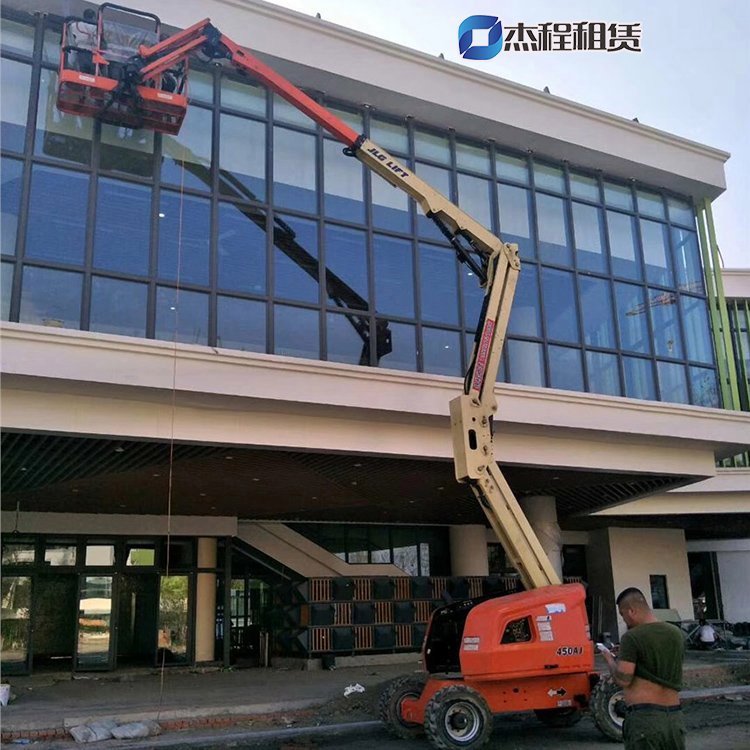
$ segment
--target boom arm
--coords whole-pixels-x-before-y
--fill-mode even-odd
[[[152,47],[140,46],[138,63],[140,83],[155,78],[193,52],[210,59],[226,61],[241,73],[260,81],[301,111],[345,145],[345,153],[356,158],[391,184],[407,193],[438,226],[457,252],[460,262],[468,264],[478,277],[485,293],[481,315],[462,395],[450,402],[450,411],[457,480],[470,484],[494,530],[527,589],[561,583],[559,578],[496,463],[493,448],[492,420],[497,408],[494,389],[520,265],[517,246],[504,243],[371,140],[359,135],[341,120],[269,67],[220,32],[206,19]]]

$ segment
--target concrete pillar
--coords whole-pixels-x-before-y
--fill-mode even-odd
[[[216,573],[198,573],[197,578],[196,596],[195,649],[195,662],[214,661],[216,593]],[[217,563],[217,538],[198,538],[198,568],[215,568]]]
[[[485,527],[481,525],[456,525],[449,528],[451,568],[453,576],[487,576],[489,571],[486,534]]]
[[[557,514],[554,496],[540,495],[520,498],[519,502],[532,528],[536,534],[553,567],[562,580],[562,539],[561,530],[557,520]]]

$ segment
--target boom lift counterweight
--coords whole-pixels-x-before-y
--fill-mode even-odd
[[[415,684],[413,680],[396,681],[381,699],[381,714],[395,734],[406,737],[424,730],[437,748],[476,748],[489,738],[492,713],[534,709],[544,722],[557,726],[573,723],[588,705],[605,707],[594,718],[601,729],[616,737],[622,722],[612,711],[611,687],[593,672],[593,651],[584,604],[585,592],[579,584],[563,585],[497,465],[493,449],[493,418],[496,412],[495,383],[520,267],[517,245],[506,244],[367,137],[360,134],[245,49],[231,40],[205,19],[166,39],[161,39],[158,17],[105,2],[99,9],[96,25],[68,18],[63,29],[58,98],[59,109],[135,128],[144,127],[167,133],[178,133],[187,107],[187,76],[189,55],[224,64],[270,88],[340,141],[346,153],[413,198],[453,246],[460,261],[470,267],[485,290],[482,310],[462,394],[449,403],[457,480],[470,485],[527,591],[500,598],[466,600],[434,611],[425,640],[424,657],[428,678]],[[123,27],[130,30],[130,44],[123,43]]]

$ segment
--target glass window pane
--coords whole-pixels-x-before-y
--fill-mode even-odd
[[[232,109],[245,113],[258,115],[262,117],[266,117],[266,91],[259,86],[242,81],[238,81],[223,74],[221,80],[221,107]]]
[[[291,124],[311,129],[316,129],[316,123],[297,108],[278,95],[273,94],[273,114],[274,122],[281,123]]]
[[[245,351],[266,352],[266,304],[262,302],[228,297],[219,295],[217,299],[217,346]]]
[[[498,185],[498,200],[500,224],[500,233],[504,242],[517,243],[519,247],[520,258],[534,259],[536,254],[531,232],[529,191],[524,189],[505,185]]]
[[[177,281],[190,284],[207,285],[209,276],[210,230],[210,201],[162,189],[158,218],[159,237],[158,242],[158,262],[157,273],[159,278]]]
[[[346,306],[359,309],[367,309],[368,303],[366,236],[364,232],[332,225],[325,225],[325,259],[326,273],[333,273],[344,285],[346,294],[350,301]],[[331,304],[343,306],[343,301],[341,297],[342,284],[330,281],[326,292]]]
[[[220,191],[224,194],[248,200],[264,202],[266,198],[265,162],[266,154],[266,133],[264,124],[248,119],[222,114],[220,128]]]
[[[586,363],[588,378],[589,392],[598,393],[615,396],[622,396],[621,392],[618,367],[618,359],[616,355],[593,351],[586,351]]]
[[[94,331],[121,335],[146,337],[146,321],[148,286],[144,284],[94,276],[92,280],[91,304],[89,330]]]
[[[497,178],[505,180],[510,180],[523,183],[528,185],[529,179],[528,162],[526,158],[497,153],[495,158]]]
[[[370,359],[369,330],[369,318],[363,315],[327,313],[327,360],[332,361],[358,365],[369,365]],[[364,335],[360,332],[364,329]]]
[[[547,338],[564,342],[577,343],[579,339],[576,298],[573,274],[543,267],[542,272],[542,295]]]
[[[126,544],[126,555],[125,566],[130,567],[154,566],[157,553],[154,546],[134,545]]]
[[[301,133],[276,126],[273,131],[274,142],[273,155],[273,200],[276,205],[308,212],[317,212],[316,171],[315,165],[316,143],[315,136]]]
[[[312,359],[319,359],[319,344],[320,340],[319,321],[319,314],[317,310],[312,310],[278,305],[274,305],[274,334],[275,338],[274,349],[275,354]]]
[[[329,104],[325,105],[328,110],[359,134],[363,132],[363,123],[362,116],[360,112],[338,107]],[[325,135],[328,135],[327,130]]]
[[[611,288],[608,280],[579,276],[580,301],[581,301],[584,338],[586,345],[607,348],[616,348],[612,306]]]
[[[423,320],[427,321],[458,324],[458,284],[455,253],[452,249],[446,249],[436,246],[420,245],[419,250],[421,305],[421,316]]]
[[[388,322],[388,326],[391,332],[392,350],[389,354],[381,358],[378,365],[383,368],[413,371],[417,370],[416,355],[416,341],[415,326],[407,324]]]
[[[457,177],[458,197],[458,203],[463,210],[485,227],[492,231],[491,202],[491,183],[487,180],[458,173]]]
[[[103,566],[108,567],[114,565],[115,559],[115,552],[114,545],[110,544],[87,544],[85,552],[85,566]]]
[[[31,192],[26,242],[26,253],[28,257],[64,263],[82,264],[84,259],[88,185],[89,181],[87,175],[43,166],[35,166],[32,171]]]
[[[542,345],[537,343],[509,339],[507,342],[509,379],[510,383],[544,387],[545,381]]]
[[[536,199],[539,255],[542,262],[564,265],[572,265],[572,254],[568,237],[567,222],[564,200],[537,192]]]
[[[257,294],[265,294],[266,286],[266,214],[250,206],[238,204],[220,203],[218,213],[218,238],[217,242],[218,262],[218,284],[221,289]],[[290,241],[289,231],[279,228],[279,242]]]
[[[273,231],[274,251],[274,295],[279,298],[317,303],[319,299],[319,277],[320,269],[318,249],[318,222],[302,219],[276,215]]]
[[[214,78],[212,73],[196,70],[191,67],[189,75],[188,89],[187,93],[191,102],[199,102],[212,105],[213,99]]]
[[[19,322],[43,325],[52,327],[80,329],[82,282],[83,284],[83,274],[26,266],[23,271],[23,281]]]
[[[680,299],[680,304],[686,340],[687,356],[689,360],[706,363],[713,364],[714,360],[714,353],[708,318],[707,302],[703,299],[695,298],[684,295]]]
[[[576,260],[579,270],[607,273],[607,259],[604,251],[602,214],[601,209],[576,202],[572,202],[572,207],[576,252]]]
[[[23,178],[23,162],[14,159],[2,158],[0,170],[0,209],[2,213],[0,220],[1,245],[0,250],[3,254],[15,254],[15,248]]]
[[[630,187],[604,181],[604,192],[605,202],[607,206],[611,206],[616,208],[620,208],[632,211],[633,207],[632,192]]]
[[[423,368],[425,372],[447,375],[461,375],[461,354],[460,350],[461,344],[459,332],[423,327],[422,331],[423,349]]]
[[[76,563],[77,548],[75,542],[47,542],[45,546],[44,557],[45,564],[52,567],[63,566],[74,566]]]
[[[490,160],[488,148],[458,141],[455,146],[456,154],[456,164],[459,169],[466,169],[488,175],[490,174]]]
[[[449,165],[451,161],[450,154],[450,147],[448,138],[437,134],[415,129],[414,134],[415,157],[422,158],[442,164]]]
[[[415,170],[419,177],[425,181],[430,187],[436,190],[446,197],[450,199],[451,193],[451,181],[450,172],[445,169],[424,164],[416,164]],[[425,216],[421,208],[415,206],[418,232],[421,237],[444,241],[445,237],[432,220]]]
[[[207,344],[208,334],[208,295],[201,293],[164,287],[157,287],[156,308],[156,328],[155,335],[156,339],[193,344]]]
[[[635,241],[634,220],[631,216],[607,210],[608,233],[612,262],[612,275],[638,280],[641,276],[640,265],[638,261]]]
[[[703,277],[703,272],[696,233],[673,227],[672,232],[672,238],[678,287],[681,291],[703,292],[704,288]]]
[[[83,117],[63,113],[56,107],[56,101],[58,77],[57,73],[43,68],[41,74],[35,140],[35,154],[83,164],[89,163],[91,154],[91,143],[93,135],[93,118]]]
[[[10,310],[13,281],[15,270],[15,264],[7,262],[3,262],[0,266],[0,319],[6,321],[10,319]]]
[[[185,575],[178,576],[161,576],[160,581],[159,611],[157,627],[158,631],[158,649],[164,653],[164,658],[167,663],[184,663],[187,659],[187,646],[189,638],[189,577]]]
[[[358,160],[346,157],[342,152],[340,143],[325,139],[324,146],[324,169],[323,180],[325,189],[324,204],[326,216],[356,223],[363,223],[365,214],[364,205],[362,165]]]
[[[33,26],[12,21],[2,17],[0,37],[3,52],[13,52],[31,57],[34,45],[34,33],[35,31]]]
[[[101,136],[100,167],[105,170],[114,170],[149,178],[153,176],[154,164],[154,132],[144,129],[133,130],[129,128],[116,126],[104,123],[102,127]]]
[[[534,177],[535,187],[550,190],[561,193],[565,193],[565,187],[564,174],[562,169],[553,166],[534,162]]]
[[[671,263],[669,259],[669,249],[667,225],[647,220],[640,220],[643,251],[647,281],[652,284],[667,286],[674,286]]]
[[[2,556],[1,561],[3,566],[8,565],[22,565],[33,564],[35,560],[35,546],[34,542],[3,542],[2,547]]]
[[[653,371],[652,360],[623,356],[623,365],[625,380],[625,394],[627,397],[647,400],[656,400],[656,394]]]
[[[638,190],[637,196],[638,212],[642,215],[663,219],[665,218],[664,204],[661,194]]]
[[[693,209],[690,202],[681,200],[676,198],[669,197],[667,200],[669,216],[669,220],[673,223],[681,224],[694,229],[695,223],[695,218]]]
[[[375,234],[373,241],[375,293],[376,311],[380,314],[414,318],[414,286],[412,242]]]
[[[42,55],[43,62],[59,65],[60,57],[60,32],[47,28],[44,32]]]
[[[387,150],[404,154],[408,154],[408,131],[404,125],[383,120],[376,117],[371,117],[370,122],[370,138],[379,146]]]
[[[575,391],[584,391],[581,350],[551,345],[548,348],[550,379],[550,387]]]
[[[484,298],[484,290],[480,287],[476,277],[473,272],[463,264],[460,264],[459,271],[462,281],[463,291],[464,315],[464,321],[466,328],[472,332],[476,330],[476,326],[479,319]],[[514,307],[518,304],[518,297],[515,298]]]
[[[570,191],[572,196],[592,201],[599,202],[600,197],[598,180],[594,177],[570,171],[569,173],[570,185]]]
[[[22,670],[28,659],[29,643],[29,630],[31,610],[31,576],[11,576],[3,574],[1,584],[1,602],[3,615],[0,624],[0,637],[2,645],[3,666],[5,670],[14,665]]]
[[[656,356],[674,358],[683,358],[682,350],[681,337],[677,312],[677,297],[675,293],[648,289],[648,304],[651,315],[651,324]]]
[[[676,403],[689,403],[685,368],[683,364],[670,363],[661,361],[657,361],[657,368],[661,401]]]
[[[0,64],[0,98],[1,105],[0,112],[2,119],[0,134],[3,149],[22,152],[24,147],[31,77],[31,66],[23,63],[3,58]],[[3,45],[5,40],[3,35]]]
[[[651,353],[648,335],[648,309],[645,300],[643,287],[627,284],[615,283],[615,295],[621,344],[620,348],[626,351],[632,351],[642,353]]]
[[[719,408],[721,407],[716,370],[699,367],[689,366],[689,372],[692,394],[692,403],[701,406],[713,408]]]
[[[192,106],[188,108],[186,116],[178,135],[162,135],[162,155],[161,178],[162,182],[207,191],[211,189],[212,112],[208,109]],[[252,151],[249,137],[242,145],[242,152],[247,153]],[[242,156],[235,153],[233,163],[242,163]],[[224,140],[222,128],[222,146]]]
[[[541,337],[541,321],[537,270],[536,266],[530,264],[523,268],[518,278],[517,286],[509,321],[508,333],[521,336]]]
[[[97,211],[94,241],[94,267],[145,276],[149,269],[149,261],[152,190],[148,187],[100,177],[98,184],[97,201]],[[176,206],[171,212],[175,218],[172,219],[175,243],[177,237],[176,218],[179,213]]]
[[[408,195],[401,190],[395,188],[377,173],[370,172],[368,176],[371,181],[372,221],[374,227],[404,233],[411,233],[411,225],[410,204]]]

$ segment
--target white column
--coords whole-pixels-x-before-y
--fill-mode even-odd
[[[561,531],[558,521],[555,500],[553,496],[540,495],[520,498],[519,502],[529,522],[537,536],[553,567],[562,580],[562,544]]]
[[[457,576],[488,576],[488,560],[486,531],[484,525],[453,525],[449,530],[451,563],[452,575]]]
[[[198,573],[197,579],[196,596],[195,651],[195,662],[214,661],[215,627],[216,589],[216,573]],[[217,560],[217,538],[198,538],[198,568],[215,568]]]

